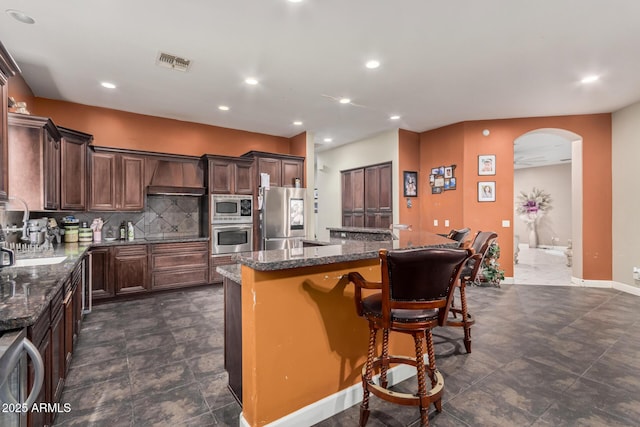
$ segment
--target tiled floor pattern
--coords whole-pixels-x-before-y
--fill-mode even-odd
[[[62,398],[72,409],[69,414],[60,413],[56,419],[56,425],[63,426],[204,426],[237,426],[241,409],[227,389],[227,379],[223,359],[223,294],[221,286],[160,295],[134,301],[111,303],[97,306],[85,318]]]
[[[504,285],[500,288],[468,287],[469,304],[477,322],[473,329],[473,353],[465,354],[461,339],[462,331],[456,328],[437,328],[434,334],[438,366],[446,379],[442,413],[436,414],[431,406],[430,424],[437,426],[640,426],[640,316],[640,298],[613,290],[570,287]],[[223,366],[222,290],[218,286],[206,289],[155,296],[147,299],[98,306],[86,318],[63,398],[72,405],[72,413],[58,415],[57,425],[99,426],[237,426],[240,409],[226,389],[226,376]],[[372,396],[372,412],[368,426],[419,426],[417,408],[388,404]],[[359,409],[357,405],[321,422],[317,426],[357,426]],[[415,379],[409,379],[397,387],[406,390],[415,386]]]

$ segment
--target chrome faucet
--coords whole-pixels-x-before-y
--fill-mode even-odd
[[[10,196],[9,195],[8,200],[12,200],[21,202],[24,207],[23,223],[22,232],[22,236],[21,240],[24,241],[29,241],[28,230],[29,210],[26,201],[21,198],[14,196]]]

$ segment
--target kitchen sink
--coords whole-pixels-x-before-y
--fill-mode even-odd
[[[16,259],[14,266],[16,267],[37,266],[46,265],[59,264],[67,258],[66,256],[59,256],[57,257],[30,258],[22,259]]]

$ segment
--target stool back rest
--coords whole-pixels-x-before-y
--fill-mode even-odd
[[[383,317],[389,318],[391,309],[413,309],[420,310],[436,308],[447,308],[450,292],[459,277],[461,269],[465,262],[472,254],[472,250],[452,248],[423,248],[415,249],[389,251],[381,250],[380,255],[382,267],[382,313]]]
[[[480,271],[486,254],[490,246],[498,237],[497,233],[490,231],[486,232],[478,231],[474,238],[473,242],[471,246],[474,252],[474,256],[467,261],[461,275],[464,279],[469,277],[469,281],[475,282]]]
[[[449,235],[447,237],[460,243],[461,244],[463,243],[465,238],[469,235],[470,231],[470,228],[466,227],[458,230],[454,229],[450,231]]]

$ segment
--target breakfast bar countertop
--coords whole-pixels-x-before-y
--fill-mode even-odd
[[[235,261],[259,271],[271,271],[313,266],[360,260],[377,258],[380,249],[405,249],[423,247],[457,247],[459,243],[431,232],[403,230],[395,232],[399,235],[397,240],[377,241],[352,240],[346,239],[331,238],[329,242],[317,241],[305,241],[316,244],[310,247],[240,253],[234,256]]]

